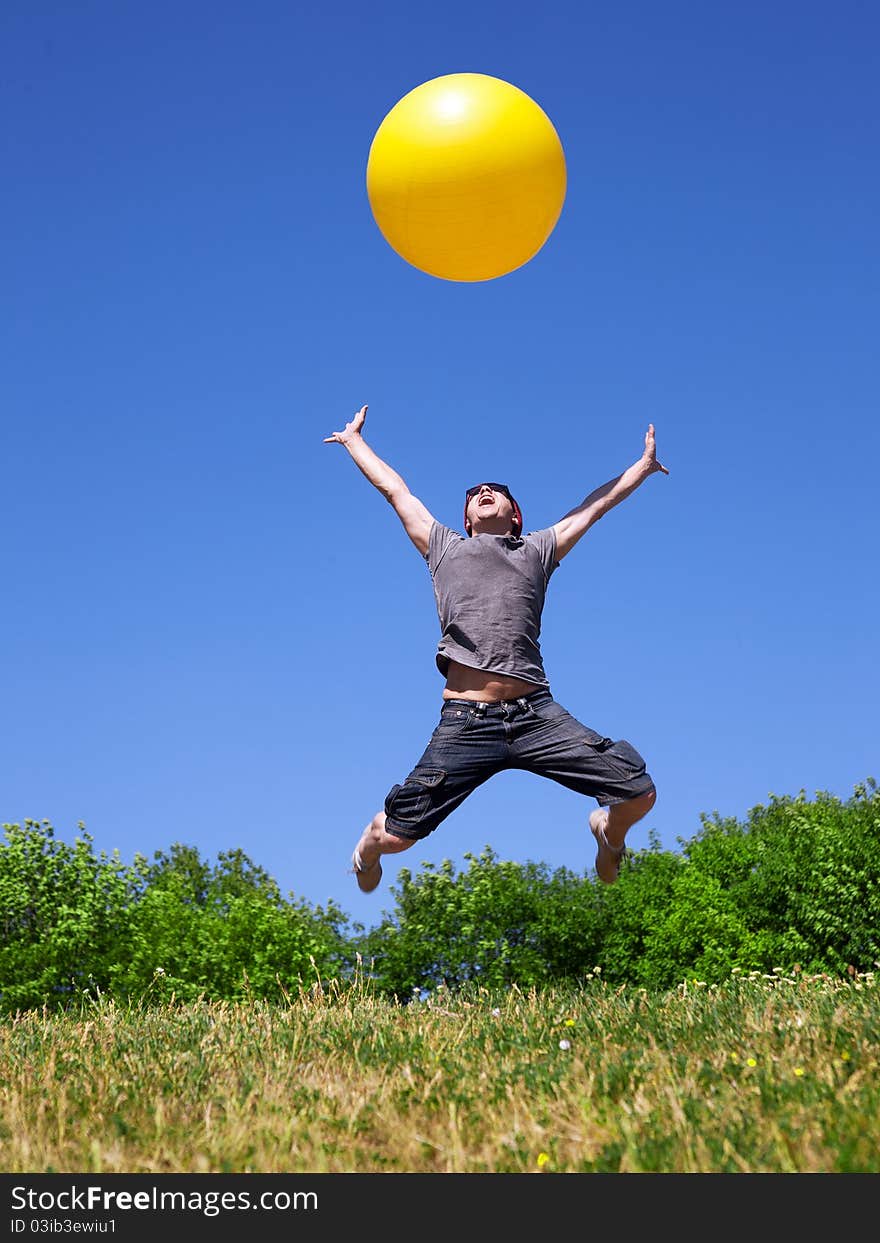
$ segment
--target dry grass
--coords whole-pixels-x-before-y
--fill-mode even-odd
[[[876,1172],[880,1167],[878,1045],[880,994],[871,975],[842,982],[777,975],[735,979],[723,987],[687,986],[663,995],[605,988],[597,974],[571,990],[439,995],[401,1007],[374,998],[365,982],[322,988],[279,1003],[134,1005],[127,1009],[99,1000],[75,1016],[28,1012],[0,1024],[0,1169],[10,1173],[55,1173],[614,1172]]]

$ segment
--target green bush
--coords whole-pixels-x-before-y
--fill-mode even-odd
[[[116,854],[94,856],[91,837],[84,831],[72,846],[56,840],[50,823],[28,820],[22,825],[3,825],[5,839],[0,850],[0,1009],[7,1011],[67,1003],[73,994],[91,986],[92,981],[106,981],[124,935],[134,890],[131,870],[124,867]]]
[[[177,844],[150,864],[142,855],[125,867],[117,856],[95,855],[91,837],[82,829],[73,846],[57,841],[50,822],[26,821],[24,825],[6,824],[0,851],[0,1013],[45,1006],[64,1009],[88,994],[102,993],[125,1002],[134,997],[235,999],[244,996],[275,997],[352,969],[345,934],[346,919],[335,905],[314,909],[304,902],[284,899],[273,880],[238,850],[219,855],[216,866],[204,862],[193,848]]]
[[[753,807],[745,821],[703,817],[701,831],[676,854],[662,850],[651,835],[648,849],[630,855],[613,887],[563,869],[551,875],[544,865],[499,862],[489,847],[458,876],[450,863],[424,866],[418,876],[403,868],[398,875],[397,908],[360,942],[380,990],[403,998],[441,983],[454,988],[473,981],[524,986],[582,978],[598,968],[607,982],[665,989],[691,978],[714,984],[728,978],[735,968],[748,971],[802,970],[835,974],[870,972],[880,960],[880,801],[875,782],[870,778],[847,803],[822,792],[810,803],[802,793],[796,798],[773,798],[769,807]]]
[[[336,974],[344,959],[341,914],[332,908],[327,912],[313,910],[304,902],[284,901],[274,881],[239,850],[220,854],[218,867],[211,869],[192,848],[176,845],[169,856],[159,853],[153,867],[142,867],[143,893],[130,912],[126,950],[111,971],[111,991],[118,996],[138,995],[150,988],[165,996],[172,992],[183,1001],[203,996],[215,999],[236,999],[246,996],[272,997]]]
[[[871,778],[846,802],[822,792],[811,802],[802,794],[753,808],[745,820],[703,816],[700,831],[676,853],[662,850],[656,839],[628,858],[615,885],[536,862],[503,862],[488,846],[458,874],[450,862],[400,872],[391,892],[397,906],[372,929],[354,928],[335,904],[323,909],[282,895],[273,879],[238,849],[221,854],[213,865],[185,844],[124,866],[117,856],[96,855],[83,829],[72,846],[57,841],[49,822],[5,825],[0,850],[0,1013],[44,1006],[63,1007],[86,992],[104,992],[119,1000],[143,997],[222,1000],[276,998],[313,983],[352,976],[363,962],[379,992],[405,1000],[438,986],[531,987],[581,980],[599,970],[608,984],[668,989],[690,978],[718,984],[736,970],[866,974],[880,963],[880,796]]]
[[[477,981],[487,987],[516,984],[525,987],[583,978],[599,966],[613,979],[633,978],[629,973],[643,942],[646,919],[662,907],[669,893],[669,876],[680,863],[674,856],[660,853],[655,843],[653,851],[637,858],[611,890],[567,869],[550,870],[544,864],[502,862],[489,846],[478,856],[466,854],[467,869],[458,876],[448,860],[439,868],[427,863],[416,877],[406,868],[398,873],[397,910],[361,941],[361,954],[370,964],[379,990],[403,998],[441,984],[453,988]]]

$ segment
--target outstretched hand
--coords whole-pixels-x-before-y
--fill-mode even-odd
[[[653,473],[659,471],[668,475],[669,471],[656,458],[655,430],[653,424],[649,424],[645,439],[645,448],[643,456],[643,460],[648,467],[648,473]]]
[[[355,435],[359,434],[364,423],[368,407],[366,403],[353,417],[345,426],[341,431],[335,432],[330,436],[324,439],[324,443],[338,443],[345,444]]]

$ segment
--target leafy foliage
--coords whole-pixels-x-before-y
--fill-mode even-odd
[[[51,824],[26,821],[24,825],[4,825],[5,842],[0,847],[0,1013],[41,1006],[62,1007],[85,994],[104,993],[122,1000],[135,996],[233,999],[245,996],[278,997],[346,968],[345,916],[334,906],[312,909],[304,901],[284,900],[274,881],[239,850],[219,855],[216,867],[204,862],[193,848],[176,844],[168,855],[158,852],[152,865],[141,855],[127,868],[114,856],[94,855],[91,837],[83,830],[73,846],[57,841]]]
[[[126,915],[135,892],[131,873],[116,856],[94,855],[90,836],[84,831],[73,846],[57,841],[49,822],[26,821],[24,825],[4,825],[5,842],[0,852],[0,1005],[6,1011],[62,1002],[73,989],[87,986],[91,978],[106,978],[125,929]]]
[[[378,978],[387,991],[409,994],[441,984],[453,988],[476,980],[487,986],[536,984],[575,972],[583,957],[584,940],[596,948],[600,939],[594,894],[574,874],[562,869],[551,875],[544,864],[500,862],[488,846],[479,857],[467,854],[468,870],[458,878],[448,860],[438,869],[428,863],[416,879],[407,868],[399,872],[400,895],[397,915],[368,935],[362,944],[362,955],[379,963]]]
[[[869,778],[847,803],[821,792],[812,803],[802,794],[753,808],[745,821],[703,817],[701,830],[678,854],[662,851],[652,835],[648,849],[631,855],[614,887],[564,870],[551,874],[543,865],[500,863],[488,848],[457,877],[449,862],[437,869],[427,864],[416,877],[403,868],[398,875],[397,909],[360,942],[381,991],[405,998],[441,983],[453,988],[468,983],[533,985],[583,978],[598,968],[607,982],[665,989],[691,978],[711,983],[728,979],[734,969],[770,972],[782,968],[835,974],[872,971],[880,960],[880,802],[876,782]]]
[[[589,874],[501,860],[488,846],[457,875],[451,862],[398,872],[395,909],[369,931],[355,925],[333,904],[323,909],[281,894],[275,881],[239,849],[220,854],[212,865],[184,844],[125,866],[117,855],[96,854],[82,825],[73,846],[58,841],[48,821],[5,826],[0,852],[0,1013],[42,1007],[64,1008],[83,995],[161,1000],[280,998],[296,990],[352,977],[365,962],[376,991],[405,1002],[436,989],[535,987],[581,981],[599,971],[607,983],[665,990],[690,979],[719,984],[737,971],[799,970],[836,975],[872,972],[880,960],[880,794],[870,778],[845,803],[830,795],[779,797],[752,809],[745,820],[703,816],[701,830],[676,853],[662,850],[653,835],[647,848],[629,857],[615,886],[605,886]]]

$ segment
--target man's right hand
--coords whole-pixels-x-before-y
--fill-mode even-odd
[[[339,443],[344,445],[352,459],[367,479],[385,498],[395,510],[410,538],[423,556],[427,555],[430,533],[434,520],[421,501],[412,495],[402,477],[377,455],[360,434],[368,408],[365,404],[341,430],[324,439],[324,443]]]
[[[355,436],[359,435],[365,420],[368,407],[365,404],[360,410],[356,412],[351,421],[346,424],[343,430],[333,433],[330,437],[324,438],[324,443],[335,443],[346,444]]]

